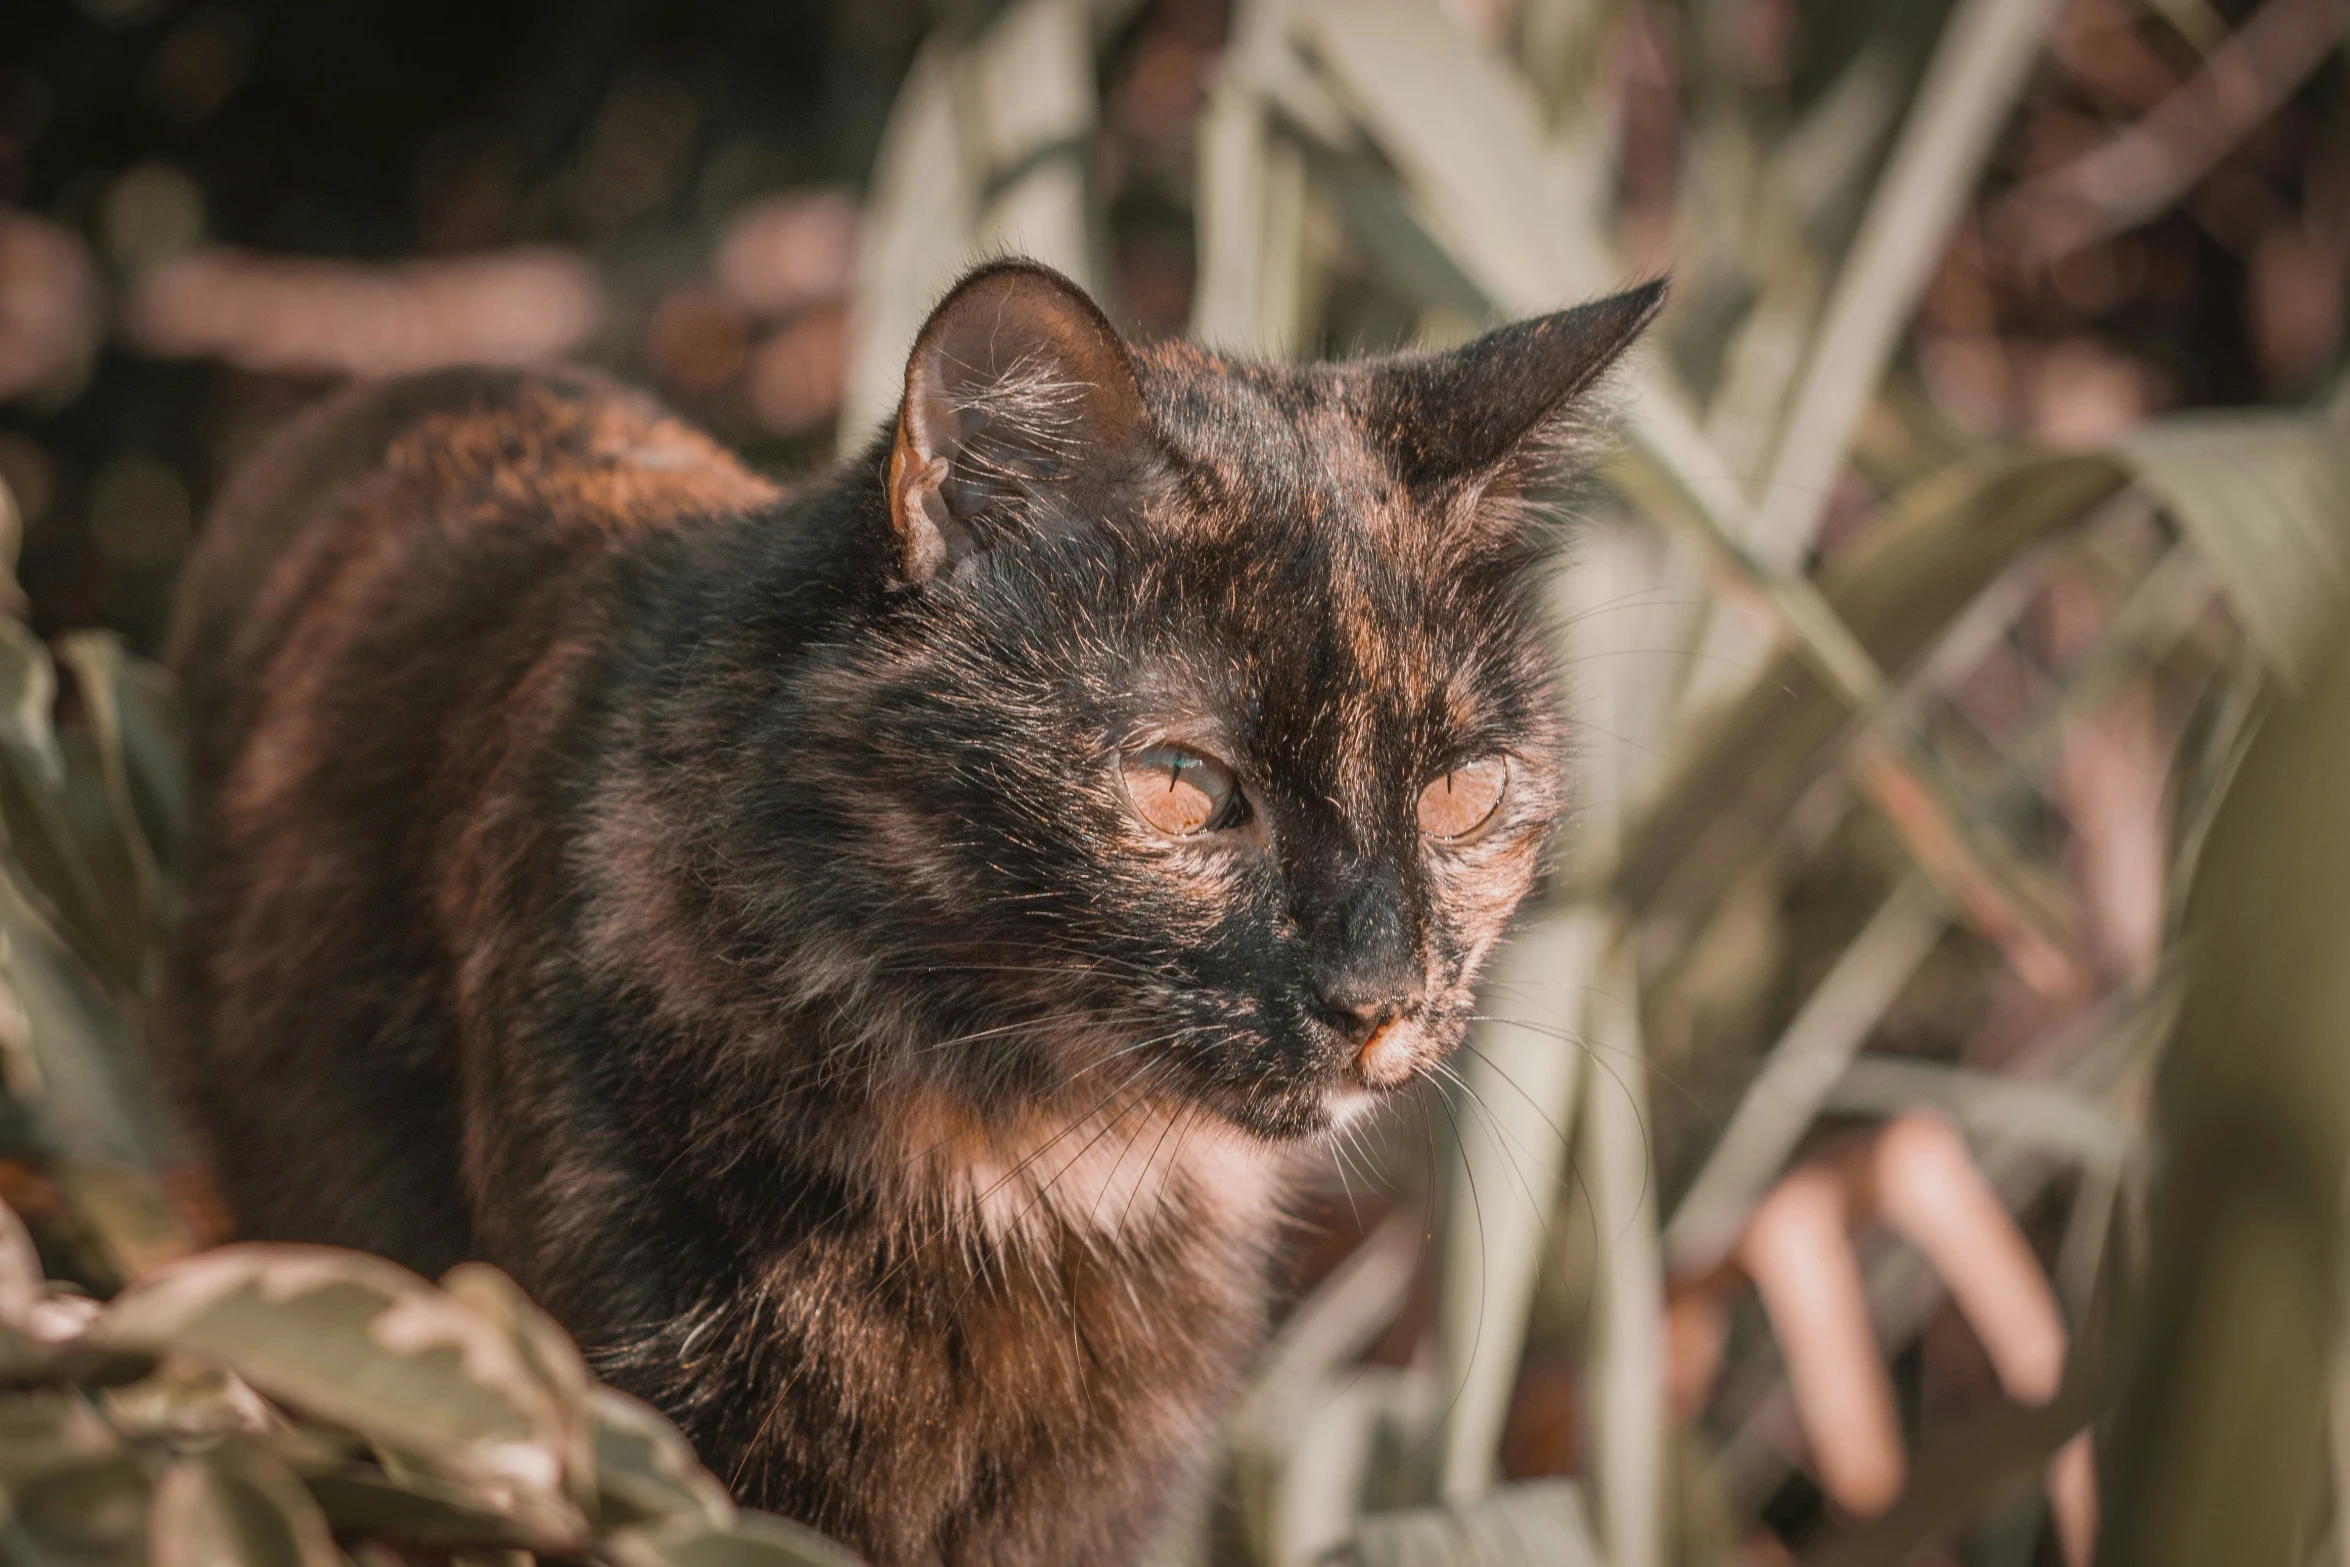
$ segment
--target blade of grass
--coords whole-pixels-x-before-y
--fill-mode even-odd
[[[1751,543],[1761,560],[1781,570],[1796,566],[1808,551],[1856,428],[1974,189],[1979,171],[2060,10],[2055,0],[1962,0],[1948,23],[1833,288],[1759,499]]]
[[[1904,73],[1881,41],[1864,46],[1772,151],[1766,177],[1767,188],[1784,194],[1794,223],[1806,227],[1839,202],[1866,176],[1870,150],[1880,145],[1901,111]]]
[[[1560,172],[1547,150],[1540,107],[1526,83],[1436,6],[1414,0],[1306,0],[1298,12],[1299,36],[1327,71],[1335,90],[1410,186],[1435,232],[1491,297],[1513,313],[1549,309],[1598,292],[1617,281],[1618,268],[1600,240],[1590,215],[1543,197],[1557,190]]]
[[[2011,1137],[2084,1165],[2114,1169],[2145,1156],[2144,1139],[2106,1105],[2060,1087],[1930,1062],[1863,1058],[1851,1061],[1821,1105],[1826,1112],[1887,1117],[1915,1107],[1940,1108],[1973,1133]]]
[[[2191,970],[2176,1033],[2157,1080],[2155,1115],[2165,1153],[2151,1208],[2148,1277],[2131,1321],[2127,1378],[2112,1421],[2109,1533],[2100,1560],[2118,1567],[2285,1559],[2319,1513],[2326,1389],[2339,1333],[2343,1181],[2350,1154],[2350,989],[2343,984],[2342,934],[2350,925],[2350,834],[2341,830],[2341,757],[2350,745],[2350,639],[2338,636],[2300,699],[2278,710],[2254,745],[2208,848],[2186,934]]]
[[[1517,1483],[1461,1505],[1375,1514],[1366,1519],[1350,1550],[1337,1558],[1359,1567],[1601,1567],[1607,1561],[1593,1540],[1578,1487],[1571,1481],[1551,1479]]]
[[[1926,878],[1913,872],[1881,906],[1816,988],[1783,1033],[1664,1231],[1664,1253],[1675,1272],[1701,1273],[1726,1255],[1756,1198],[1783,1167],[1870,1031],[1948,926],[1948,907]]]
[[[1492,1484],[1500,1433],[1517,1373],[1523,1333],[1540,1262],[1546,1254],[1549,1219],[1568,1164],[1567,1130],[1574,1122],[1584,1054],[1565,1025],[1582,1014],[1585,988],[1606,940],[1605,919],[1594,909],[1579,907],[1545,918],[1503,949],[1483,990],[1487,1019],[1476,1025],[1458,1068],[1462,1091],[1450,1105],[1456,1134],[1449,1151],[1442,1241],[1445,1285],[1437,1325],[1439,1378],[1448,1401],[1436,1437],[1437,1494],[1450,1500],[1479,1496]]]
[[[1301,150],[1271,133],[1262,88],[1287,55],[1288,0],[1243,0],[1234,10],[1231,39],[1201,119],[1198,198],[1199,268],[1191,325],[1193,338],[1214,349],[1278,359],[1296,351],[1302,327],[1299,290],[1304,266],[1304,170]]]
[[[1300,1519],[1351,1515],[1357,1505],[1361,1451],[1341,1455],[1307,1449],[1334,1440],[1325,1421],[1340,1402],[1348,1406],[1335,1417],[1370,1413],[1372,1405],[1346,1399],[1358,1376],[1347,1369],[1390,1325],[1410,1290],[1423,1253],[1425,1213],[1418,1205],[1407,1203],[1388,1216],[1290,1316],[1263,1358],[1231,1428],[1230,1449],[1238,1511],[1256,1560],[1277,1567],[1304,1560],[1321,1540],[1299,1540]],[[1358,1425],[1349,1448],[1366,1445]]]
[[[1860,786],[1899,831],[1915,857],[1974,926],[2003,947],[2027,978],[2044,990],[2062,986],[2070,969],[2071,925],[2055,885],[2033,873],[1996,824],[1947,781],[1930,756],[1911,743],[1872,754],[1856,776]],[[1874,723],[1897,699],[1864,647],[1809,578],[1772,567],[1745,548],[1723,522],[1744,512],[1725,492],[1735,486],[1702,466],[1703,437],[1675,398],[1655,395],[1654,385],[1635,409],[1633,434],[1648,436],[1642,456],[1665,450],[1673,455],[1651,465],[1619,464],[1620,481],[1654,498],[1648,514],[1679,529],[1735,590],[1760,599],[1793,637],[1795,649],[1847,703]],[[1640,483],[1644,471],[1668,482],[1669,496]]]
[[[1024,255],[1054,267],[1090,291],[1098,285],[1086,200],[1086,164],[1097,111],[1090,8],[1086,0],[1021,0],[993,22],[972,48],[966,84],[988,180],[973,239],[980,254]]]
[[[860,235],[851,309],[851,347],[837,441],[843,457],[859,455],[884,420],[893,416],[901,395],[905,358],[930,306],[974,253],[971,235],[980,204],[979,175],[969,158],[956,99],[957,51],[948,40],[933,37],[917,55],[890,114],[876,163]]]
[[[1665,1452],[1662,1258],[1656,1226],[1656,1190],[1648,1137],[1647,1068],[1639,1020],[1639,986],[1628,943],[1613,943],[1586,1004],[1586,1025],[1609,1070],[1584,1098],[1586,1156],[1579,1158],[1596,1210],[1602,1295],[1587,1363],[1597,1441],[1590,1455],[1602,1535],[1609,1567],[1654,1567],[1662,1558],[1662,1464]]]
[[[2350,459],[2341,428],[2321,414],[2197,413],[2166,418],[2135,430],[2118,442],[2116,454],[2175,519],[2226,588],[2248,634],[2280,674],[2291,680],[2322,642],[2350,592]]]

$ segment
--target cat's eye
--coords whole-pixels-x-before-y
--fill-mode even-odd
[[[1160,832],[1178,837],[1238,827],[1248,819],[1248,805],[1230,767],[1216,758],[1187,747],[1161,743],[1124,754],[1121,762],[1123,782],[1137,815]]]
[[[1495,755],[1461,763],[1427,783],[1418,797],[1417,812],[1421,831],[1439,840],[1459,840],[1474,834],[1496,815],[1510,775],[1506,757]]]

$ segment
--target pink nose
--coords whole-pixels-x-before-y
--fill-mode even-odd
[[[1411,1051],[1401,1020],[1391,1017],[1378,1025],[1363,1042],[1355,1058],[1356,1070],[1364,1081],[1373,1086],[1391,1086],[1405,1080],[1412,1072]]]

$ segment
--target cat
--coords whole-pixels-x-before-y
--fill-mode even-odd
[[[1559,706],[1536,590],[1548,529],[1539,502],[1607,369],[1660,306],[1662,283],[1498,330],[1456,350],[1297,368],[1231,363],[1184,344],[1130,347],[1074,284],[1011,260],[972,271],[941,302],[912,346],[898,418],[859,459],[789,494],[638,394],[583,371],[449,370],[346,392],[276,435],[225,489],[185,578],[170,648],[189,718],[198,843],[157,1027],[177,1093],[243,1236],[366,1248],[430,1275],[468,1258],[504,1268],[583,1342],[603,1376],[665,1409],[742,1501],[808,1521],[879,1563],[1116,1563],[1144,1545],[1266,1325],[1271,1255],[1294,1151],[1419,1080],[1460,1043],[1477,972],[1528,886],[1561,803]]]

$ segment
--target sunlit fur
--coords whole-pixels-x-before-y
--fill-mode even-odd
[[[456,372],[350,394],[280,436],[232,487],[200,546],[174,644],[193,720],[202,829],[161,1031],[181,1094],[247,1235],[367,1246],[428,1272],[480,1257],[508,1270],[592,1348],[605,1375],[667,1408],[744,1500],[808,1519],[882,1563],[1124,1561],[1142,1545],[1264,1322],[1264,1277],[1287,1151],[1436,1066],[1460,1042],[1476,973],[1527,886],[1559,800],[1557,708],[1532,595],[1538,547],[1521,500],[1580,392],[1655,308],[1653,291],[1515,328],[1457,356],[1290,370],[1233,366],[1183,346],[1129,353],[1065,282],[1001,267],[963,286],[933,325],[985,298],[1006,360],[953,410],[974,437],[950,464],[959,548],[912,551],[890,504],[890,440],[788,499],[636,396],[593,378]],[[1248,830],[1168,838],[1137,816],[1118,782],[1121,750],[1165,740],[1229,762],[1257,813]],[[1497,819],[1452,846],[1419,833],[1416,796],[1451,764],[1501,752],[1512,761]],[[1396,1002],[1376,1060],[1331,998],[1364,990]]]

